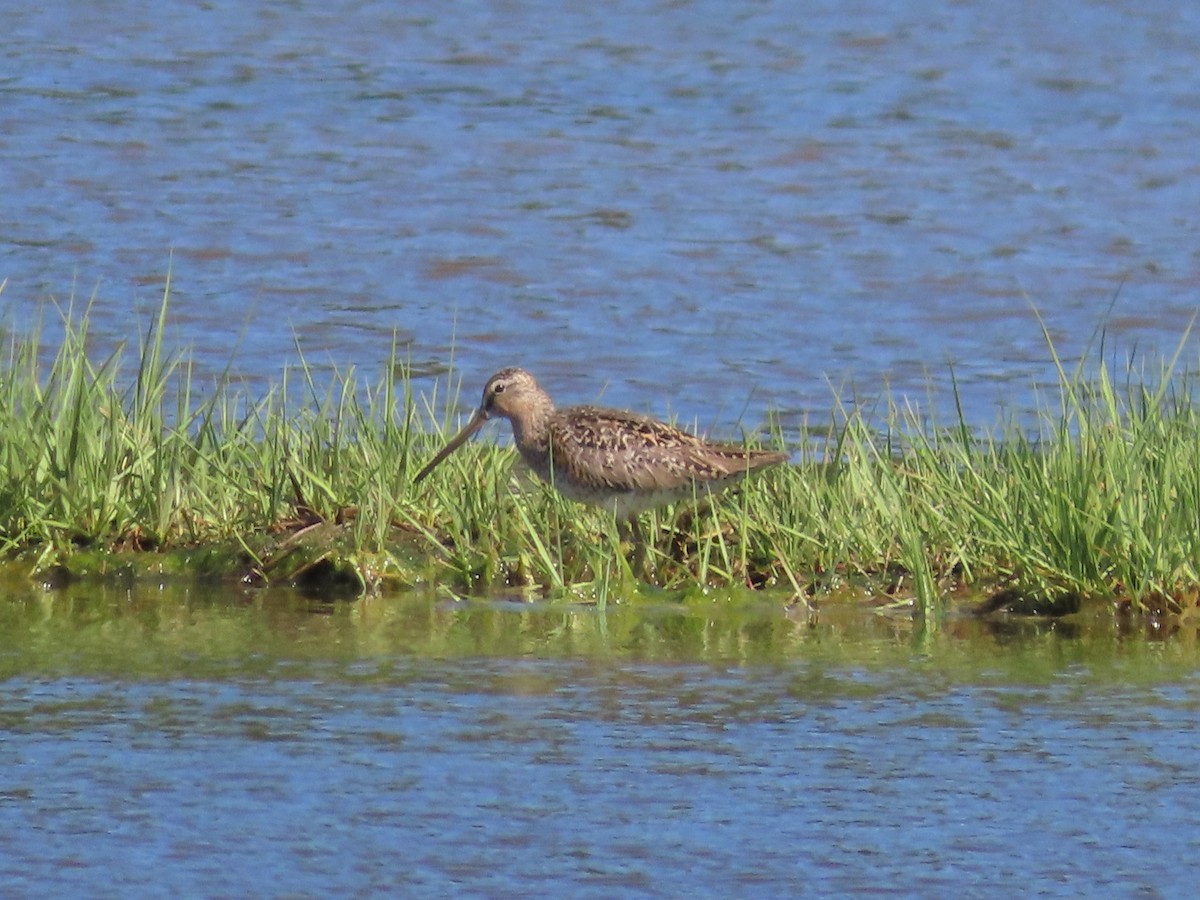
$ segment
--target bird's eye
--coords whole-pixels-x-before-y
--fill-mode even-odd
[[[506,386],[504,382],[499,382],[493,386],[493,394],[498,394],[504,392]]]

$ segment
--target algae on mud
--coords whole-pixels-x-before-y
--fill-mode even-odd
[[[455,601],[429,589],[366,597],[357,603],[326,602],[291,589],[232,590],[226,585],[182,582],[166,585],[74,583],[50,592],[27,584],[0,584],[0,677],[233,678],[263,674],[286,679],[304,672],[323,681],[392,681],[403,667],[421,668],[421,660],[470,660],[473,665],[450,667],[467,685],[488,660],[565,660],[602,670],[647,664],[690,665],[769,667],[801,662],[810,675],[796,690],[807,698],[819,697],[824,670],[887,672],[902,680],[914,673],[934,683],[1061,682],[1065,669],[1077,680],[1165,680],[1194,672],[1200,648],[1200,629],[1195,621],[1147,630],[1141,621],[1097,606],[1067,619],[1011,618],[986,620],[970,616],[950,616],[938,627],[925,627],[907,614],[886,615],[857,603],[827,604],[815,618],[782,610],[778,592],[691,590],[664,595],[650,591],[603,611],[590,604],[517,600]]]
[[[90,355],[87,317],[65,314],[62,344],[45,348],[38,333],[10,342],[0,381],[0,549],[51,579],[176,567],[199,575],[291,582],[347,593],[441,582],[462,593],[516,585],[554,594],[613,594],[649,576],[631,571],[610,516],[568,502],[546,487],[510,471],[511,450],[479,444],[468,447],[416,488],[411,477],[449,431],[459,404],[454,379],[421,396],[397,352],[376,382],[363,380],[352,370],[320,379],[302,357],[264,397],[248,397],[229,385],[194,384],[186,354],[168,352],[161,339],[169,311],[169,286],[152,327],[129,366],[119,351],[97,360]],[[1028,422],[985,432],[960,419],[946,427],[897,399],[875,416],[834,399],[830,426],[788,438],[793,464],[762,473],[735,493],[647,515],[655,581],[664,586],[781,586],[801,597],[854,593],[911,596],[925,612],[941,608],[951,590],[970,587],[1037,608],[1091,600],[1124,602],[1168,613],[1187,613],[1200,597],[1200,420],[1192,375],[1171,361],[1149,380],[1130,370],[1116,378],[1106,363],[1062,373],[1057,395],[1042,399]],[[771,430],[766,442],[784,449],[783,435]]]

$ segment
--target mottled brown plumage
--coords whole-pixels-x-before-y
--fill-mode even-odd
[[[506,417],[512,424],[516,446],[530,468],[569,499],[611,509],[619,520],[631,520],[641,511],[700,494],[716,492],[742,479],[748,472],[786,461],[785,453],[711,442],[654,419],[625,411],[586,406],[556,409],[551,399],[528,372],[518,368],[506,368],[491,376],[484,389],[481,405],[463,429],[416,475],[418,483],[492,417]]]

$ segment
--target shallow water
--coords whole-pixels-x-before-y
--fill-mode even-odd
[[[922,633],[905,617],[830,607],[813,623],[786,615],[776,597],[741,604],[715,597],[645,599],[598,610],[569,604],[447,603],[425,595],[323,607],[288,595],[73,590],[56,594],[19,593],[0,606],[0,873],[7,895],[343,895],[347,894],[661,896],[777,896],[792,892],[1005,895],[1018,883],[1024,892],[1060,895],[1107,893],[1179,895],[1194,888],[1186,860],[1200,850],[1200,783],[1192,760],[1200,729],[1197,629],[1152,638],[1120,630],[1105,616],[1053,622],[951,620]]]
[[[219,0],[162,11],[150,4],[114,1],[87,9],[54,0],[7,9],[0,41],[0,279],[9,279],[0,301],[25,328],[46,296],[90,298],[97,347],[136,338],[173,267],[173,344],[195,349],[201,378],[230,370],[259,391],[296,360],[295,337],[313,365],[379,369],[395,333],[426,388],[455,355],[471,396],[500,365],[525,364],[565,401],[607,401],[729,432],[776,407],[786,425],[829,417],[832,390],[867,404],[887,387],[950,414],[950,361],[969,420],[990,425],[998,408],[1033,405],[1032,386],[1057,380],[1030,303],[1036,303],[1069,365],[1103,322],[1109,351],[1171,352],[1195,310],[1200,261],[1200,187],[1193,149],[1200,141],[1200,8],[1173,2],[1059,0],[1026,8],[980,3],[682,3],[406,3],[242,4]]]

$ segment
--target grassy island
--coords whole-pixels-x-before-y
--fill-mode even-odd
[[[1192,378],[1172,359],[1151,377],[1098,364],[1087,377],[1060,367],[1060,385],[1023,424],[982,433],[960,420],[945,426],[895,401],[872,417],[834,402],[833,426],[788,443],[793,463],[756,475],[736,492],[647,515],[643,529],[652,543],[647,570],[633,572],[610,516],[567,502],[513,465],[514,452],[482,441],[465,448],[416,488],[411,478],[453,429],[460,404],[453,378],[426,395],[416,393],[399,354],[374,381],[349,370],[318,379],[302,358],[261,398],[225,385],[197,384],[186,354],[168,353],[161,336],[169,305],[165,296],[156,320],[132,349],[97,359],[90,352],[87,317],[66,314],[63,342],[48,349],[37,335],[12,338],[0,366],[0,547],[12,566],[23,566],[48,583],[89,575],[177,575],[308,584],[335,593],[396,589],[434,582],[464,594],[500,588],[613,596],[621,585],[778,587],[799,599],[848,596],[911,600],[927,612],[965,591],[988,608],[1061,613],[1091,599],[1158,613],[1196,616],[1200,584],[1200,422]],[[782,438],[767,428],[764,442],[783,448]]]

